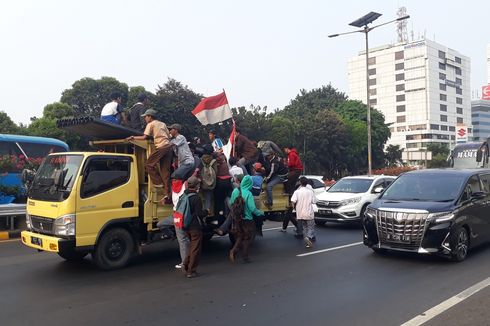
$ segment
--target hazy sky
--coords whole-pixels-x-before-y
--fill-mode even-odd
[[[28,122],[30,116],[40,116],[45,105],[59,100],[62,92],[80,78],[111,76],[131,86],[141,85],[153,92],[170,77],[177,79],[195,91],[206,95],[214,95],[226,89],[231,106],[267,105],[269,109],[282,108],[303,88],[309,89],[330,83],[341,91],[347,91],[347,59],[363,48],[363,35],[356,34],[330,39],[326,35],[352,30],[347,24],[370,11],[382,13],[379,22],[395,19],[398,6],[405,6],[411,16],[408,25],[416,36],[425,34],[428,39],[433,39],[470,57],[472,62],[471,88],[475,90],[486,84],[486,44],[490,43],[489,22],[490,0],[460,1],[444,0],[347,0],[339,1],[313,0],[247,1],[182,0],[176,1],[126,0],[0,0],[0,110],[5,111],[17,122]],[[382,27],[369,34],[372,47],[396,41],[395,24]]]

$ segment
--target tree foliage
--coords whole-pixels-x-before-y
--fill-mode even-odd
[[[427,145],[427,150],[431,152],[432,152],[432,160],[428,161],[427,167],[430,168],[438,168],[447,167],[448,163],[447,158],[449,154],[449,148],[447,144],[437,143],[432,143]]]
[[[15,134],[20,132],[20,128],[14,123],[8,115],[8,114],[3,111],[0,111],[0,133],[11,134]]]
[[[402,163],[402,157],[403,149],[398,145],[390,145],[386,147],[385,159],[387,168],[388,167],[393,167],[397,166]]]

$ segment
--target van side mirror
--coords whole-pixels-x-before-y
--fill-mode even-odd
[[[485,193],[483,191],[479,191],[477,192],[473,192],[471,195],[471,199],[481,199],[485,197]]]

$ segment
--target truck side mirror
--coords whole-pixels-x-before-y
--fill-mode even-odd
[[[27,169],[23,169],[22,173],[21,174],[21,180],[24,184],[30,182],[31,182],[34,180],[35,172],[31,170]]]

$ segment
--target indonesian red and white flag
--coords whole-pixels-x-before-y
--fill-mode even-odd
[[[202,99],[201,101],[192,112],[196,117],[203,125],[214,124],[232,118],[232,112],[229,105],[225,92],[223,90],[223,93],[213,96]]]
[[[236,126],[234,120],[233,122],[233,128],[232,130],[227,144],[222,147],[223,153],[227,159],[228,161],[231,156],[234,156],[234,149],[233,151],[236,133]]]

